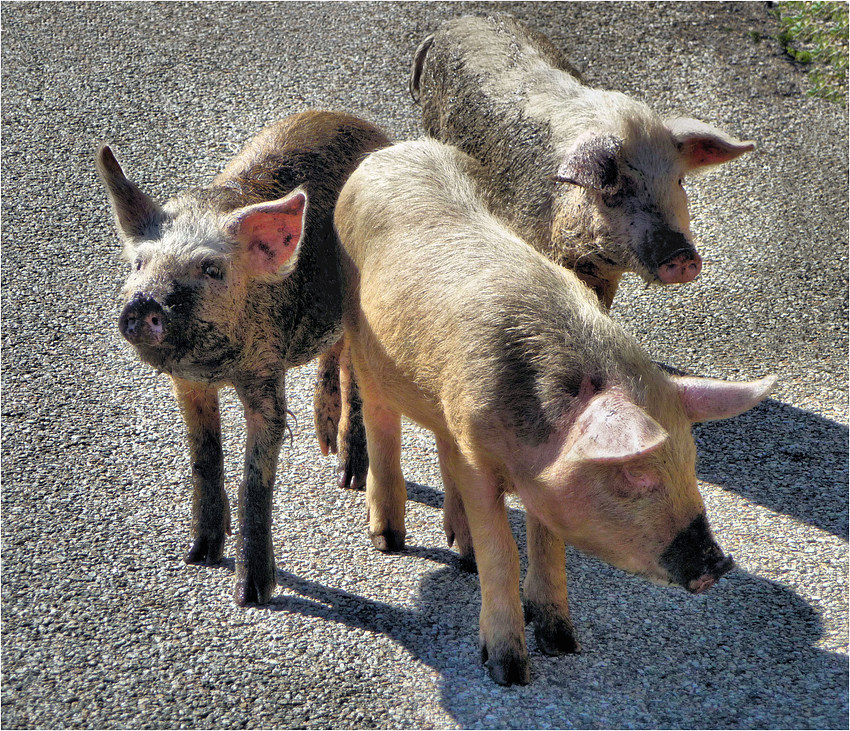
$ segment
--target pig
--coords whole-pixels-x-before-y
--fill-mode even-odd
[[[551,655],[578,650],[567,602],[565,543],[659,584],[677,584],[696,594],[707,590],[734,566],[713,538],[696,480],[692,423],[738,415],[766,397],[776,378],[739,382],[669,375],[656,366],[572,271],[555,265],[514,233],[489,207],[484,182],[488,174],[477,161],[454,147],[427,138],[390,147],[370,154],[342,187],[334,218],[343,249],[345,335],[359,384],[369,461],[366,488],[369,536],[379,551],[404,549],[406,484],[400,466],[402,414],[434,433],[444,485],[464,509],[475,550],[482,597],[479,635],[482,660],[497,684],[528,683],[529,664],[524,631],[525,618],[532,622],[538,648]],[[529,567],[520,598],[520,558],[507,518],[504,498],[516,493],[526,508]]]
[[[258,133],[207,187],[187,190],[161,206],[127,178],[108,145],[99,149],[96,164],[106,189],[131,271],[123,288],[119,329],[143,362],[168,375],[188,430],[193,485],[192,544],[184,560],[189,564],[214,565],[222,559],[225,537],[231,533],[230,510],[224,484],[218,391],[226,385],[234,387],[244,407],[247,429],[244,475],[239,492],[235,599],[239,605],[268,603],[276,584],[271,528],[273,487],[278,458],[287,425],[285,372],[328,351],[324,370],[337,368],[342,347],[342,286],[338,243],[331,218],[340,187],[364,155],[390,142],[378,128],[353,116],[323,111],[307,111],[283,119]],[[340,415],[332,413],[330,421],[336,424]]]
[[[435,33],[424,39],[415,54],[409,85],[411,96],[421,104],[425,134],[462,149],[483,164],[488,173],[488,191],[494,207],[525,240],[559,264],[573,269],[609,309],[624,271],[635,272],[650,284],[687,283],[700,273],[702,262],[691,237],[684,176],[698,169],[732,160],[755,147],[751,141],[740,141],[700,121],[686,117],[664,121],[646,105],[620,93],[587,87],[574,67],[550,40],[505,13],[486,17],[463,17],[444,22]]]

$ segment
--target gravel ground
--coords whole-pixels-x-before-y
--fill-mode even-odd
[[[847,728],[847,379],[848,109],[805,96],[806,78],[764,36],[776,28],[763,4],[503,4],[567,50],[594,85],[627,91],[665,114],[689,113],[759,143],[758,151],[689,182],[694,230],[707,263],[697,283],[653,290],[629,278],[615,301],[616,314],[658,360],[695,374],[735,378],[780,375],[773,398],[742,417],[697,427],[700,484],[719,540],[741,566],[704,597],[652,586],[569,550],[570,597],[583,655],[551,659],[532,649],[532,684],[506,689],[493,685],[477,658],[478,578],[463,572],[441,533],[441,485],[432,437],[411,425],[405,432],[404,466],[409,483],[408,552],[390,557],[373,551],[365,534],[364,494],[336,488],[334,458],[321,458],[312,433],[312,365],[292,372],[288,385],[297,426],[279,466],[274,533],[280,590],[270,608],[239,609],[233,602],[232,542],[222,568],[188,567],[181,559],[189,544],[191,485],[183,428],[166,379],[140,364],[117,333],[117,291],[126,272],[92,157],[98,142],[110,141],[128,172],[161,201],[188,185],[206,183],[254,132],[275,119],[314,106],[366,116],[400,140],[421,134],[418,111],[406,95],[407,73],[415,45],[444,18],[494,7],[488,3],[304,4],[2,4],[2,727],[118,727]],[[231,392],[224,400],[228,490],[235,501],[244,433],[240,406]],[[524,542],[521,505],[510,508],[518,540]]]

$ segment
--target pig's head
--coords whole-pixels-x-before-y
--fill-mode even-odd
[[[662,584],[680,584],[693,593],[704,592],[735,565],[731,557],[725,556],[711,534],[695,474],[696,451],[691,432],[691,423],[737,415],[764,399],[776,380],[772,377],[745,384],[698,378],[664,378],[647,388],[647,402],[654,405],[648,410],[639,406],[618,387],[596,391],[587,379],[562,428],[534,456],[537,474],[531,482],[515,481],[526,508],[565,541],[616,566]]]
[[[695,170],[729,161],[754,148],[753,143],[739,141],[708,125],[693,119],[680,118],[663,122],[642,105],[623,99],[612,116],[610,128],[584,132],[571,143],[555,174],[561,205],[554,234],[560,247],[576,259],[575,268],[617,273],[634,270],[648,283],[684,283],[692,281],[701,271],[702,261],[691,238],[687,196],[683,186],[684,177]]]
[[[184,378],[213,381],[225,378],[250,344],[250,318],[257,318],[261,313],[249,311],[252,306],[262,308],[263,290],[284,281],[294,269],[302,239],[307,202],[306,194],[299,189],[281,199],[240,206],[235,192],[225,189],[188,192],[160,206],[125,176],[109,147],[105,146],[98,152],[97,167],[106,187],[131,271],[122,290],[123,310],[118,321],[121,333],[136,349],[141,359],[159,370]]]

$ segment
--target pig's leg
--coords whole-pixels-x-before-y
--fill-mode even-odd
[[[368,465],[367,446],[362,414],[362,404],[351,361],[350,350],[344,337],[329,351],[320,357],[314,393],[314,422],[320,449],[324,455],[339,452],[339,487],[357,489],[365,488]]]
[[[482,662],[486,664],[493,680],[502,685],[529,683],[529,666],[519,585],[520,570],[518,550],[509,525],[504,498],[504,485],[497,475],[475,468],[455,447],[445,455],[447,464],[460,491],[471,531],[481,588],[482,602],[480,617],[480,642]]]
[[[569,615],[565,566],[565,544],[531,515],[527,513],[527,544],[529,565],[523,589],[526,621],[532,622],[536,641],[539,649],[546,654],[553,655],[580,652],[580,647],[574,636],[574,629]]]
[[[346,339],[340,358],[340,383],[342,395],[342,410],[339,428],[339,466],[341,487],[360,490],[365,488],[369,464],[366,434],[363,418],[363,409],[359,386],[356,380],[349,345]]]
[[[436,441],[444,489],[443,522],[445,533],[450,547],[456,542],[463,569],[475,572],[475,558],[469,525],[461,496],[447,463],[447,455],[451,453],[451,445],[438,437]]]
[[[369,464],[366,485],[366,497],[369,525],[369,534],[374,546],[380,551],[401,551],[404,547],[405,534],[404,519],[406,496],[406,486],[400,466],[401,444],[401,417],[399,413],[380,405],[364,393],[363,406],[363,417],[368,447]]]
[[[173,389],[187,426],[192,469],[193,493],[193,543],[185,559],[186,563],[212,565],[220,561],[226,536],[231,532],[229,503],[224,487],[223,458],[218,393],[218,389],[204,384],[173,378]]]
[[[318,358],[318,368],[316,381],[314,389],[314,425],[322,454],[337,453],[337,436],[342,410],[342,403],[340,383],[340,357],[345,340],[340,339],[333,348]]]
[[[276,584],[275,567],[271,530],[272,522],[273,488],[278,459],[286,427],[286,406],[283,373],[280,378],[246,384],[234,384],[245,409],[247,432],[244,477],[240,487],[238,509],[239,531],[236,561],[236,601],[240,605],[269,603]]]

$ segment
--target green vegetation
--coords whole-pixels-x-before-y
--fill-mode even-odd
[[[778,39],[785,51],[797,62],[806,65],[812,87],[809,93],[839,103],[846,103],[847,95],[848,52],[848,4],[844,2],[834,2],[789,1],[779,3],[776,11],[781,27]]]

